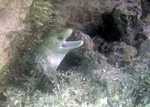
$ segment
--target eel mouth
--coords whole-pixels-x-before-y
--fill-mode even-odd
[[[68,35],[66,39],[65,37],[65,39],[62,43],[60,47],[61,50],[69,50],[77,48],[83,45],[84,41],[83,43],[83,40],[77,40],[73,41],[71,40],[67,40],[71,37],[72,37],[73,32],[72,29],[69,29],[68,31]]]
[[[64,41],[61,46],[60,48],[64,50],[70,50],[76,48],[77,48],[83,45],[83,41],[82,40],[78,40],[76,41]]]

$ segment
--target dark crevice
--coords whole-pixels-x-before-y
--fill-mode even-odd
[[[70,69],[70,67],[77,67],[81,65],[82,61],[82,59],[76,55],[71,52],[67,54],[64,59],[61,63],[58,68],[58,70],[61,70],[66,71]]]
[[[141,18],[143,19],[143,18],[147,17],[150,12],[150,0],[142,0],[142,14]]]
[[[119,29],[117,27],[117,23],[116,25],[115,20],[112,14],[110,13],[104,13],[102,16],[103,23],[102,28],[103,28],[102,32],[102,36],[101,37],[105,39],[105,40],[109,42],[120,41],[121,37],[121,33]]]
[[[106,41],[109,42],[120,41],[122,36],[121,32],[118,28],[116,22],[115,24],[115,19],[112,14],[112,12],[110,13],[104,13],[102,16],[102,23],[96,24],[98,23],[90,23],[84,26],[81,30],[82,32],[88,35],[92,38],[95,38],[93,37],[98,36],[102,38]]]

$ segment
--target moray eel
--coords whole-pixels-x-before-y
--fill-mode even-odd
[[[67,40],[71,35],[73,31],[72,29],[66,28],[63,28],[59,29],[54,29],[49,32],[43,40],[43,41],[36,49],[39,54],[35,56],[37,57],[36,58],[35,60],[40,70],[40,66],[41,67],[43,68],[45,72],[56,71],[61,62],[67,53],[68,52],[73,49],[76,48],[77,48],[83,45],[83,41],[82,40],[74,41],[67,41]]]

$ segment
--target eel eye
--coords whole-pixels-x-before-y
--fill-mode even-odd
[[[63,36],[62,35],[58,35],[57,38],[59,40],[63,40]]]

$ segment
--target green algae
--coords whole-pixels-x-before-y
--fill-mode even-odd
[[[32,28],[36,30],[40,31],[44,29],[44,30],[49,28],[50,27],[54,26],[55,19],[57,12],[53,6],[49,1],[39,0],[34,0],[30,8],[29,19],[29,20],[31,23]]]

